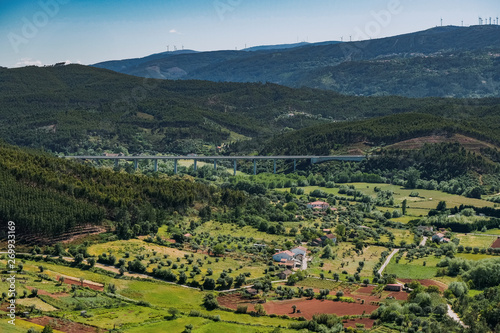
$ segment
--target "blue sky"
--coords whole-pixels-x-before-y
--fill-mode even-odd
[[[0,0],[0,66],[13,67],[31,64],[51,64],[63,61],[91,64],[102,61],[138,57],[174,49],[214,50],[242,48],[259,45],[290,43],[301,41],[316,42],[330,40],[355,40],[391,36],[430,28],[440,24],[441,17],[444,25],[472,25],[478,24],[478,16],[496,18],[500,13],[500,6],[498,0],[368,0],[266,0],[154,0],[150,1],[124,0],[39,0],[32,1],[20,0],[12,1]]]

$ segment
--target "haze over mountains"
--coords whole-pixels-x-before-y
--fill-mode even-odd
[[[500,96],[500,25],[483,25],[467,27],[446,26],[413,33],[386,38],[344,43],[332,42],[309,44],[266,46],[237,51],[196,52],[189,50],[161,53],[142,58],[110,61],[99,63],[93,66],[136,76],[166,79],[195,79],[234,82],[269,82],[294,87],[304,86],[337,91],[344,94],[370,96],[396,95],[412,97],[483,97]]]

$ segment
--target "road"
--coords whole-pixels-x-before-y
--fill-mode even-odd
[[[383,271],[389,263],[391,259],[399,250],[400,249],[394,249],[390,255],[389,255],[384,263],[378,271],[378,272],[381,276]]]
[[[300,269],[305,270],[306,270],[308,266],[307,263],[307,258],[305,254],[304,255],[302,261],[302,268]]]
[[[447,314],[450,317],[461,325],[462,327],[467,328],[468,326],[463,323],[460,319],[458,315],[452,310],[451,305],[447,304],[448,309]]]
[[[425,246],[426,242],[427,242],[428,238],[427,236],[423,236],[423,238],[419,245],[421,246]]]

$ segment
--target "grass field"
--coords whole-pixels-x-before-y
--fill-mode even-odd
[[[480,249],[485,248],[489,248],[491,244],[495,241],[497,237],[495,236],[481,235],[461,234],[457,234],[455,235],[459,240],[460,238],[460,245],[473,247],[477,247]]]
[[[93,325],[107,329],[111,329],[114,327],[120,327],[126,324],[138,324],[145,321],[152,320],[162,320],[166,314],[164,310],[161,310],[147,307],[133,306],[127,306],[129,307],[124,307],[108,309],[94,309],[86,311],[92,316],[89,319],[81,316],[79,311],[69,312],[65,312],[65,318],[75,322],[78,322],[84,324]]]
[[[411,262],[406,260],[406,256],[402,256],[404,257],[396,264],[394,256],[391,261],[384,271],[384,273],[391,274],[395,274],[398,278],[411,279],[427,279],[434,278],[436,274],[438,269],[436,265],[441,259],[431,256],[424,258],[415,259]],[[425,266],[423,265],[424,261],[427,262]]]
[[[16,303],[28,307],[34,305],[36,309],[43,311],[55,311],[58,309],[42,301],[41,299],[37,298],[24,298],[22,299],[18,299]]]
[[[385,191],[393,191],[396,204],[400,203],[404,200],[408,200],[408,208],[421,208],[426,210],[435,208],[440,201],[446,201],[448,207],[460,206],[462,204],[467,205],[471,205],[479,207],[493,207],[494,203],[489,201],[469,198],[462,196],[450,194],[434,190],[416,189],[405,189],[400,186],[387,184],[363,183],[350,183],[346,184],[338,184],[340,185],[353,186],[364,194],[375,197],[377,195],[373,188],[377,187]],[[307,187],[303,187],[306,194],[310,193],[316,189],[320,189],[327,193],[338,195],[338,188],[326,188],[315,186],[309,186]],[[419,193],[419,197],[410,197],[411,192],[415,191]],[[407,213],[410,214],[411,210]],[[419,214],[414,216],[419,216]]]

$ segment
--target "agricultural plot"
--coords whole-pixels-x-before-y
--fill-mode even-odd
[[[442,259],[431,256],[412,260],[411,262],[406,259],[406,255],[398,262],[400,263],[396,263],[396,259],[394,256],[391,261],[384,271],[384,273],[389,274],[395,274],[398,278],[409,279],[429,279],[435,277],[438,269],[435,265]]]
[[[459,244],[464,246],[465,247],[469,246],[470,247],[475,248],[473,247],[477,247],[480,249],[486,249],[490,247],[491,245],[497,238],[496,236],[481,235],[471,234],[456,234],[455,237],[459,239],[460,243]]]
[[[277,242],[282,242],[286,241],[289,237],[282,235],[274,235],[259,231],[252,227],[248,226],[240,227],[232,224],[222,223],[213,221],[209,221],[204,223],[194,231],[197,233],[208,232],[212,237],[216,237],[219,235],[229,235],[233,237],[251,237],[257,242],[264,242],[269,243],[274,241]]]
[[[320,273],[324,273],[328,278],[332,278],[333,273],[338,273],[342,279],[346,279],[347,274],[340,274],[345,271],[349,275],[354,275],[360,265],[359,263],[362,262],[363,267],[360,273],[361,277],[371,277],[373,269],[376,264],[379,260],[383,251],[387,251],[388,249],[384,247],[371,245],[363,249],[363,253],[357,254],[354,250],[354,246],[350,243],[341,243],[340,245],[332,248],[335,255],[335,259],[325,259],[321,258],[321,252],[314,256],[308,272],[315,274],[318,277]],[[321,262],[323,265],[321,268]],[[328,273],[330,270],[332,273]]]
[[[416,189],[406,189],[397,185],[369,183],[349,183],[339,185],[353,186],[364,194],[376,197],[375,187],[379,188],[382,191],[392,191],[394,194],[395,203],[400,203],[404,200],[408,200],[408,208],[426,209],[427,210],[436,208],[439,201],[446,201],[448,207],[460,206],[461,204],[466,205],[471,205],[479,207],[494,207],[494,203],[489,201],[479,199],[475,199],[434,190]],[[338,195],[339,188],[327,188],[315,186],[309,186],[307,187],[303,187],[306,194],[310,193],[316,189],[319,189],[327,193]],[[413,192],[418,192],[418,197],[412,197],[409,195]]]
[[[266,266],[264,263],[250,259],[249,256],[238,258],[233,258],[228,256],[222,257],[213,257],[209,256],[205,253],[195,253],[191,252],[145,242],[137,239],[132,239],[127,241],[116,241],[103,244],[97,244],[90,247],[88,251],[91,255],[97,256],[111,251],[118,261],[123,258],[126,261],[132,261],[138,256],[145,257],[140,261],[147,266],[147,271],[151,273],[154,268],[160,268],[159,263],[165,264],[164,268],[171,268],[174,272],[187,269],[197,265],[201,269],[201,274],[196,275],[194,279],[198,281],[201,279],[201,275],[205,275],[209,267],[216,277],[225,270],[230,271],[229,275],[235,277],[241,274],[249,273],[251,278],[263,277]],[[168,266],[168,261],[172,262]]]
[[[25,333],[31,328],[32,328],[40,332],[43,330],[43,326],[38,325],[24,320],[18,319],[16,319],[15,325],[12,325],[8,323],[8,319],[0,319],[0,323],[1,331],[3,333]],[[53,330],[54,333],[64,333],[61,331],[57,330]]]

